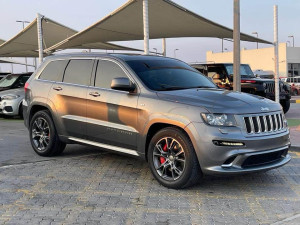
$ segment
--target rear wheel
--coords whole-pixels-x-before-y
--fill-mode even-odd
[[[154,135],[149,145],[148,152],[148,162],[152,173],[157,180],[163,185],[169,188],[176,188],[174,189],[184,188],[192,185],[200,181],[201,181],[202,175],[196,154],[195,153],[193,146],[191,142],[184,132],[179,129],[175,128],[164,128]]]
[[[54,124],[50,115],[49,111],[45,110],[36,113],[33,117],[30,123],[30,127],[29,132],[31,144],[33,148],[36,153],[42,156],[49,156],[58,155],[62,153],[65,148],[66,144],[60,141],[60,140],[57,134]]]

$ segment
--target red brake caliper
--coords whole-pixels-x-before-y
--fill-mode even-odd
[[[160,156],[160,160],[161,164],[165,163],[166,159],[162,156]],[[167,152],[167,144],[165,144],[163,148],[163,151],[166,152]]]

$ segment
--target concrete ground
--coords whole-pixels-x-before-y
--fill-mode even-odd
[[[30,145],[27,132],[21,120],[6,120],[0,119],[0,224],[158,224],[162,225],[175,224],[300,224],[300,152],[291,152],[293,160],[283,167],[263,173],[226,177],[205,177],[202,183],[186,190],[176,190],[168,189],[158,184],[151,174],[146,162],[126,156],[116,155],[97,148],[75,145],[68,146],[62,156],[50,158],[41,157],[35,154]],[[298,104],[293,104],[290,112],[286,115],[288,119],[297,119],[299,115]],[[296,144],[298,133],[293,131],[296,135]]]

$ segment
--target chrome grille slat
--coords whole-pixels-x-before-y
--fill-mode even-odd
[[[254,133],[255,132],[254,127],[253,119],[254,118],[250,117],[249,118],[251,129],[251,133]]]
[[[269,128],[267,122],[266,117],[264,114],[263,118],[265,126],[265,131],[263,132],[267,132]]]
[[[261,133],[262,131],[260,120],[259,116],[256,116],[256,118],[258,125],[258,132],[256,133]]]
[[[274,128],[273,122],[272,115],[267,116],[269,117],[270,124],[271,130],[270,128],[270,132],[272,132]]]
[[[267,113],[263,114],[259,114],[243,116],[244,126],[245,124],[246,133],[251,135],[256,134],[263,134],[281,131],[286,128],[284,124],[284,115],[281,113]]]
[[[275,127],[274,131],[277,131],[278,129],[278,125],[277,114],[272,115],[274,116],[275,122]]]

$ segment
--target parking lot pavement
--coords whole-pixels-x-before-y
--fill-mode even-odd
[[[151,174],[146,162],[141,160],[109,153],[96,149],[76,145],[69,147],[63,156],[54,158],[44,158],[34,155],[27,139],[27,133],[21,121],[0,121],[0,157],[1,161],[0,172],[0,224],[161,224],[271,224],[299,224],[300,220],[300,153],[296,152],[292,153],[293,160],[284,167],[267,172],[240,176],[224,177],[205,177],[203,183],[186,190],[176,190],[168,189],[158,184]],[[9,156],[5,154],[14,154]]]

